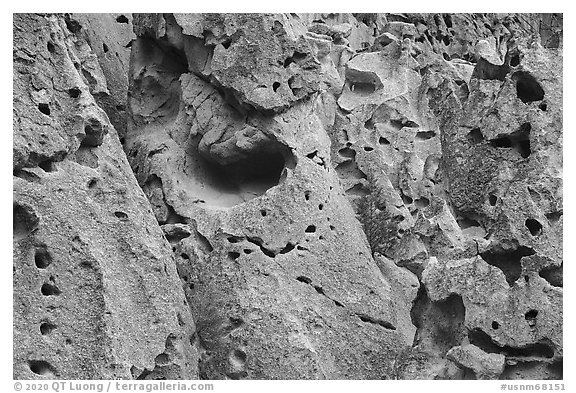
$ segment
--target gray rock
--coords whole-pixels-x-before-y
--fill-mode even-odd
[[[14,346],[15,378],[412,379],[561,379],[563,359],[562,154],[562,18],[556,14],[121,14],[16,15],[14,19]]]
[[[78,51],[87,50],[87,44],[78,37],[66,17],[19,14],[14,17],[15,54],[14,93],[14,258],[14,342],[13,375],[15,379],[36,379],[197,378],[196,352],[187,339],[194,326],[179,280],[174,259],[142,191],[139,187],[123,152],[115,130],[95,101],[79,70],[73,64]],[[94,75],[102,75],[100,68],[94,68]]]
[[[478,379],[497,379],[502,373],[504,369],[505,356],[500,354],[490,354],[486,353],[479,348],[473,345],[466,345],[452,348],[447,354],[447,358],[455,362],[460,366],[470,369],[475,373]]]

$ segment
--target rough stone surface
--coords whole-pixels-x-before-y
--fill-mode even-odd
[[[197,352],[188,341],[194,327],[179,280],[173,256],[144,194],[139,187],[126,159],[115,130],[92,96],[80,70],[73,65],[80,56],[94,61],[81,67],[90,67],[94,75],[103,75],[94,54],[88,53],[87,44],[72,32],[65,16],[14,15],[14,228],[14,367],[14,379],[69,379],[194,378],[198,375],[196,365]]]
[[[100,66],[105,82],[105,88],[98,85],[98,80],[90,77],[86,71],[82,71],[86,79],[87,84],[97,104],[105,111],[116,130],[122,142],[126,132],[126,110],[129,61],[132,42],[135,37],[133,30],[131,14],[71,14],[66,16],[69,20],[68,25],[72,23],[77,27],[74,36],[80,42],[86,42],[89,46],[91,55],[96,57]]]
[[[84,321],[100,317],[102,345],[90,344],[93,372],[78,371],[74,337],[68,355],[47,354],[57,342],[34,330],[43,316],[14,307],[15,318],[31,328],[15,330],[16,359],[15,374],[35,378],[41,369],[65,379],[75,377],[250,379],[562,379],[563,259],[562,254],[562,15],[555,14],[132,14],[15,16],[14,184],[15,202],[15,304],[31,302],[28,287],[43,280],[61,290],[62,305],[72,309],[85,301],[76,285],[102,297],[103,315],[83,308]],[[73,261],[92,259],[99,282],[74,273]],[[59,260],[68,275],[37,276]],[[46,268],[30,265],[33,252],[54,261]],[[24,26],[32,21],[43,27],[33,38]],[[117,309],[139,321],[114,320]],[[118,338],[121,328],[131,332],[125,342]],[[42,348],[30,340],[47,340]],[[117,294],[117,288],[135,288]]]
[[[486,353],[479,348],[473,345],[466,345],[454,347],[446,354],[448,359],[452,360],[462,367],[464,367],[472,370],[478,379],[496,379],[501,375],[504,369],[505,360],[505,356],[501,354],[490,354]]]

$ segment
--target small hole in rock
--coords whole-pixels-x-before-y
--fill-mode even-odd
[[[319,210],[323,210],[324,205],[323,204],[319,204],[318,207]]]
[[[93,269],[94,267],[91,261],[81,261],[78,266],[81,268],[86,269]]]
[[[478,128],[474,128],[476,129],[473,129],[468,133],[467,138],[471,143],[476,144],[477,144],[483,141],[484,139],[483,135],[480,129]]]
[[[415,200],[415,206],[418,208],[424,208],[428,206],[430,202],[428,198],[424,197],[422,197]]]
[[[547,109],[547,104],[545,103],[540,103],[539,105],[539,109],[543,111],[546,111]]]
[[[52,258],[51,256],[45,248],[40,248],[36,250],[35,255],[35,265],[40,269],[44,269],[48,267],[52,262]]]
[[[39,375],[51,377],[54,377],[56,373],[54,367],[49,363],[45,361],[39,360],[30,360],[28,363],[31,371],[36,374]]]
[[[228,252],[228,257],[233,260],[235,260],[240,257],[240,253],[236,252]]]
[[[45,296],[57,296],[61,294],[61,292],[57,286],[53,284],[49,283],[44,283],[41,288],[41,293]]]
[[[365,146],[363,147],[364,151],[369,152],[374,150],[374,148],[369,146]]]
[[[249,249],[245,249],[242,251],[246,254],[250,254],[254,251],[250,249]]]
[[[40,331],[42,335],[48,335],[52,333],[52,331],[56,329],[56,325],[53,324],[48,322],[43,322],[40,326]]]
[[[512,134],[513,138],[514,148],[517,152],[519,152],[522,158],[526,158],[530,156],[531,152],[530,141],[530,132],[532,128],[531,123],[524,123],[520,126],[519,130]]]
[[[490,143],[493,147],[502,148],[511,148],[512,146],[512,142],[510,138],[505,136],[501,137],[491,140]]]
[[[53,43],[51,42],[47,42],[47,48],[50,53],[54,53],[55,51],[55,47]]]
[[[562,265],[558,266],[547,266],[540,270],[539,276],[545,279],[550,285],[558,287],[563,287],[563,269]]]
[[[68,90],[68,93],[71,98],[77,98],[80,96],[81,92],[81,90],[77,87],[75,87]]]
[[[371,94],[376,91],[376,87],[375,83],[365,82],[354,82],[350,84],[350,91],[357,93],[355,94],[363,95],[367,95]]]
[[[128,18],[124,15],[119,15],[116,19],[117,22],[120,23],[125,23],[125,24],[129,23],[129,22]]]
[[[499,324],[497,321],[493,321],[492,324],[492,328],[496,330],[497,329],[498,329],[500,325]]]
[[[291,243],[287,243],[287,244],[280,252],[280,254],[285,254],[293,250],[296,247]]]
[[[542,230],[542,224],[538,221],[534,219],[528,219],[525,221],[525,225],[529,230],[532,236],[538,236],[541,234]]]
[[[99,146],[102,142],[103,138],[103,134],[105,134],[105,126],[96,119],[88,119],[84,127],[85,135],[81,142],[81,146],[94,147]]]
[[[88,185],[87,183],[88,188],[94,188],[97,184],[97,179],[93,179],[89,180]]]
[[[164,366],[170,363],[168,355],[164,353],[157,355],[155,359],[155,364],[159,366]]]
[[[553,224],[557,223],[559,221],[563,214],[563,212],[559,211],[554,211],[556,212],[546,213],[546,218]]]
[[[310,159],[314,159],[317,155],[318,151],[316,149],[315,151],[306,155],[306,157]]]
[[[132,40],[128,42],[125,46],[125,48],[131,48],[132,46],[133,41]]]
[[[519,65],[520,63],[520,58],[518,54],[516,54],[512,56],[510,60],[510,66],[515,67]]]
[[[306,191],[305,194],[305,199],[306,201],[310,200],[310,196],[311,192],[310,191]]]
[[[356,155],[356,152],[352,149],[348,147],[341,148],[343,149],[338,150],[338,154],[339,154],[343,157],[347,158],[354,159]]]
[[[306,284],[311,284],[312,282],[313,281],[309,278],[304,276],[299,276],[295,279]]]
[[[189,259],[189,255],[185,253],[181,253],[181,258],[189,260],[187,259]]]
[[[379,142],[380,145],[390,145],[390,141],[383,137],[380,137],[378,142]]]
[[[48,172],[52,172],[56,171],[56,167],[54,163],[51,159],[46,159],[48,160],[41,161],[38,165],[43,171]]]
[[[81,24],[77,21],[73,19],[71,19],[69,15],[66,15],[65,19],[65,23],[68,30],[73,33],[76,34],[80,32],[82,28]]]
[[[229,317],[230,325],[235,329],[243,325],[244,323],[243,319],[238,317]]]
[[[436,136],[436,133],[433,131],[421,131],[416,133],[416,139],[425,140],[427,140],[432,138]]]
[[[101,44],[103,45],[103,52],[106,53],[110,50],[109,49],[108,47],[105,43]]]
[[[527,72],[523,71],[518,71],[512,75],[512,79],[516,82],[517,96],[522,102],[527,103],[543,100],[544,96],[544,91],[541,86],[534,77]]]
[[[288,85],[292,92],[295,97],[298,97],[300,93],[303,89],[302,84],[299,80],[297,80],[295,76],[293,76],[288,79]]]
[[[403,194],[401,195],[403,196],[401,196],[404,203],[404,204],[408,205],[412,204],[413,200],[412,198]]]
[[[525,318],[529,325],[529,326],[534,327],[536,324],[536,319],[538,315],[538,311],[533,309],[525,313]]]
[[[51,112],[50,109],[49,105],[46,103],[39,103],[38,106],[39,111],[44,114],[48,116],[49,116]]]
[[[247,359],[247,355],[244,351],[240,350],[234,350],[232,356],[236,363],[244,364],[245,363]]]
[[[479,222],[473,219],[465,217],[461,218],[457,218],[457,223],[460,227],[460,228],[464,230],[473,227],[479,227],[481,226]]]
[[[309,225],[305,230],[306,233],[314,233],[316,231],[316,227],[313,225]]]
[[[267,215],[267,211],[264,209],[263,209],[259,211],[261,212],[260,213],[262,217],[266,217]]]
[[[129,216],[125,213],[121,211],[117,211],[113,213],[115,214],[114,215],[121,220],[126,220],[128,217]]]
[[[495,206],[497,204],[498,198],[496,195],[491,194],[490,196],[489,194],[489,203],[491,206]]]
[[[495,247],[480,254],[481,258],[489,264],[498,268],[503,272],[510,287],[514,286],[515,282],[521,277],[522,271],[522,265],[521,261],[523,257],[534,255],[535,251],[531,248],[524,246],[520,246],[515,249],[503,249],[499,247]]]
[[[290,64],[294,63],[298,63],[303,60],[307,57],[307,54],[296,51],[295,51],[293,55],[289,57],[284,60],[283,65],[286,69]]]
[[[272,86],[274,92],[276,92],[279,87],[280,87],[280,83],[278,82],[274,82]]]
[[[13,205],[13,239],[17,241],[22,239],[26,237],[33,231],[38,227],[40,220],[36,214],[32,207],[15,203]]]

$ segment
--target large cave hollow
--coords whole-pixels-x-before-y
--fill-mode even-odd
[[[295,168],[295,159],[291,149],[271,136],[262,135],[258,141],[250,140],[253,145],[248,152],[231,143],[214,155],[211,151],[212,144],[202,145],[203,134],[190,136],[185,142],[176,135],[185,132],[181,128],[178,132],[172,131],[185,155],[183,180],[180,176],[180,185],[186,189],[186,194],[193,196],[193,202],[209,208],[228,208],[250,200],[262,195],[271,188],[279,184],[287,174],[286,168]],[[134,61],[143,72],[143,76],[137,76],[131,95],[132,99],[140,104],[142,113],[133,113],[133,117],[140,114],[148,126],[151,117],[158,127],[166,129],[173,128],[178,118],[184,92],[181,83],[181,76],[188,71],[203,80],[207,80],[195,66],[189,67],[189,59],[179,43],[181,39],[189,41],[187,45],[194,48],[198,56],[205,55],[202,51],[194,46],[195,39],[175,34],[172,41],[163,37],[155,40],[148,38],[139,38],[133,43]],[[217,86],[212,86],[221,97],[227,110],[237,115],[235,119],[241,121],[246,118],[246,113],[241,113],[233,96],[228,94]],[[257,112],[254,116],[266,116]],[[217,143],[227,143],[220,139]]]
[[[294,169],[296,162],[292,152],[287,146],[275,141],[243,155],[238,159],[226,164],[222,164],[207,154],[199,152],[196,142],[187,152],[187,162],[186,173],[191,180],[187,183],[190,192],[198,198],[197,202],[213,208],[228,208],[261,196],[269,189],[281,183],[287,176],[287,168]]]

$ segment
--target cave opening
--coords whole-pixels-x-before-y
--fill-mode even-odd
[[[521,259],[526,256],[534,255],[536,253],[532,248],[524,246],[520,246],[512,250],[505,250],[497,247],[479,254],[483,260],[489,264],[498,268],[503,272],[510,287],[512,287],[521,275],[522,270]]]
[[[193,144],[192,149],[188,151],[187,167],[186,172],[189,176],[188,186],[190,191],[208,207],[223,208],[228,208],[261,196],[268,190],[282,183],[288,174],[287,169],[295,169],[295,159],[290,148],[273,139],[253,150],[239,154],[236,159],[223,162],[222,158],[218,159],[206,151],[199,151],[197,139]]]
[[[218,163],[212,160],[204,159],[205,164],[209,169],[206,173],[213,178],[214,182],[221,185],[223,189],[234,190],[242,194],[251,194],[255,196],[261,195],[267,190],[279,184],[283,171],[290,159],[286,151],[282,152],[280,148],[263,151],[258,151],[247,155],[243,158],[237,161],[224,165]]]
[[[518,71],[513,74],[512,77],[516,84],[517,93],[517,97],[521,99],[521,101],[525,103],[529,103],[543,100],[544,96],[544,90],[538,82],[532,75],[527,72],[523,71]]]
[[[523,123],[517,131],[507,135],[499,135],[497,138],[490,140],[490,145],[497,148],[509,148],[516,154],[520,155],[524,159],[529,157],[532,152],[530,144],[530,132],[532,127],[530,123]]]

